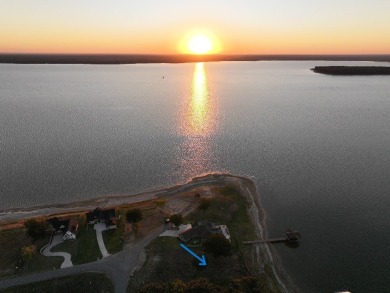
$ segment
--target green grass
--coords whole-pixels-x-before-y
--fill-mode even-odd
[[[103,258],[99,248],[96,237],[96,231],[94,230],[92,225],[89,225],[88,230],[86,224],[80,226],[76,241],[66,242],[52,248],[51,252],[66,252],[72,254],[72,261],[74,265],[86,263],[95,261],[99,258]]]
[[[114,254],[119,252],[122,251],[124,242],[125,220],[124,216],[126,212],[122,209],[118,209],[116,212],[116,216],[119,218],[117,222],[117,228],[115,229],[103,231],[102,235],[107,250],[110,254]]]
[[[33,293],[37,292],[42,293],[63,292],[82,293],[86,292],[101,293],[109,293],[114,292],[114,287],[112,283],[108,277],[102,274],[92,273],[83,273],[83,274],[61,278],[54,279],[25,285],[1,290],[2,293]]]
[[[233,256],[216,258],[211,255],[207,255],[208,263],[206,270],[199,270],[192,265],[193,258],[180,247],[177,239],[168,237],[161,237],[152,242],[147,248],[147,259],[144,267],[131,278],[129,283],[128,292],[135,292],[139,287],[142,282],[146,283],[165,282],[178,278],[186,282],[195,278],[204,277],[216,284],[224,285],[228,285],[231,278],[235,278],[245,276],[249,274],[255,274],[261,288],[261,292],[279,292],[272,271],[260,272],[255,261],[253,261],[253,247],[243,244],[243,241],[257,239],[255,229],[251,221],[250,216],[247,211],[247,200],[232,186],[225,186],[225,187],[213,189],[214,197],[211,201],[209,208],[204,211],[198,209],[184,219],[185,223],[202,220],[211,220],[228,226],[231,235]],[[198,255],[202,254],[203,247],[191,247]]]
[[[158,282],[171,280],[175,278],[179,278],[186,281],[199,277],[206,277],[214,282],[222,284],[228,282],[230,278],[245,275],[248,273],[245,266],[243,257],[247,258],[252,256],[250,253],[250,247],[241,245],[243,240],[255,239],[255,233],[254,228],[247,213],[247,204],[245,199],[232,187],[226,187],[215,189],[215,197],[211,200],[211,204],[205,211],[197,210],[184,219],[185,223],[201,220],[211,220],[228,226],[232,239],[233,255],[229,257],[222,257],[216,258],[211,255],[207,255],[208,263],[206,270],[199,270],[192,265],[193,257],[187,253],[180,247],[177,238],[163,237],[157,239],[147,247],[147,253],[148,257],[145,266],[131,280],[128,292],[134,292],[138,287],[141,282]],[[190,248],[200,255],[203,254],[203,247],[192,247]]]
[[[120,219],[117,224],[117,229],[103,231],[102,236],[103,234],[103,238],[107,251],[111,254],[113,254],[119,252],[123,249],[124,240],[123,237],[125,228],[125,224],[123,220],[121,219]]]
[[[232,239],[232,244],[234,249],[238,250],[245,247],[243,245],[243,241],[256,239],[255,230],[247,212],[247,203],[245,198],[241,196],[235,188],[230,186],[226,186],[218,190],[219,195],[212,199],[209,208],[205,211],[197,210],[188,217],[185,221],[208,220],[212,220],[228,226]]]
[[[29,245],[32,241],[28,238],[24,229],[13,229],[15,230],[4,231],[0,232],[0,251],[1,249],[0,258],[0,278],[10,275],[15,273],[15,269],[17,262],[20,258],[20,251],[22,246]]]
[[[51,237],[47,236],[34,242],[26,235],[26,229],[14,229],[12,230],[0,232],[0,278],[5,278],[17,274],[25,274],[50,270],[54,268],[59,268],[62,262],[62,257],[46,257],[40,254],[41,247],[48,243]],[[21,258],[20,253],[22,247],[33,243],[36,247],[36,254],[30,259],[23,263],[18,262]]]
[[[39,250],[37,250],[37,254],[31,259],[25,262],[25,263],[21,272],[22,274],[26,274],[38,272],[51,270],[60,268],[61,265],[63,261],[63,257],[48,257],[44,256],[39,253]]]

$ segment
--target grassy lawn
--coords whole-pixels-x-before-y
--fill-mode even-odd
[[[41,247],[49,242],[50,237],[48,236],[43,239],[38,240],[34,242],[26,235],[26,229],[14,229],[12,230],[0,232],[0,248],[1,252],[0,257],[0,279],[17,274],[24,274],[49,270],[55,268],[59,268],[62,262],[62,258],[56,257],[49,258],[42,256],[39,252]],[[22,264],[18,261],[21,259],[20,252],[22,247],[33,243],[36,247],[36,253],[33,257]]]
[[[74,265],[86,263],[95,261],[99,258],[103,258],[99,248],[96,237],[96,232],[93,228],[93,225],[89,225],[89,227],[85,224],[81,224],[78,231],[77,240],[63,243],[51,249],[52,252],[69,252],[72,256],[72,261]]]
[[[122,216],[118,221],[117,225],[117,229],[103,231],[102,236],[103,234],[103,238],[107,251],[111,254],[113,254],[119,252],[123,249],[124,239],[123,237],[125,228],[124,218]]]
[[[232,186],[227,186],[223,187],[213,187],[210,206],[204,211],[197,209],[184,219],[184,223],[188,223],[201,220],[210,220],[218,223],[227,225],[231,234],[232,248],[232,255],[227,257],[222,257],[216,258],[211,255],[206,255],[208,263],[206,269],[200,270],[198,266],[194,266],[193,262],[194,258],[181,248],[177,239],[169,237],[162,237],[157,239],[147,247],[147,259],[144,267],[131,278],[128,287],[128,292],[136,292],[141,284],[161,282],[167,282],[177,278],[187,282],[196,278],[206,278],[215,284],[226,285],[228,286],[231,279],[243,277],[255,272],[257,273],[259,269],[253,259],[253,247],[245,245],[243,245],[243,241],[256,239],[256,233],[247,211],[247,200]],[[268,273],[263,273],[258,275],[257,279],[262,289],[261,292],[279,292],[273,284],[273,280],[268,278]],[[191,247],[192,250],[199,255],[204,254],[202,247]]]
[[[128,292],[135,292],[142,282],[162,282],[178,278],[186,281],[200,277],[205,277],[220,284],[227,283],[231,277],[243,276],[247,274],[246,268],[242,261],[242,251],[250,247],[245,247],[241,244],[243,240],[254,239],[255,233],[246,210],[246,201],[235,189],[227,187],[221,188],[216,186],[213,190],[214,197],[209,207],[205,211],[197,210],[183,220],[186,223],[198,220],[208,219],[227,225],[230,231],[232,237],[233,255],[228,257],[222,257],[216,258],[211,255],[207,255],[208,263],[206,270],[199,270],[193,263],[193,257],[187,253],[180,247],[177,239],[169,237],[161,237],[152,242],[147,249],[147,260],[145,266],[131,278]],[[199,255],[204,254],[202,247],[192,247],[191,249]]]
[[[3,293],[32,293],[37,292],[41,293],[64,292],[92,292],[109,293],[114,292],[114,287],[112,283],[109,278],[102,274],[92,273],[86,273],[78,275],[44,281],[7,289],[0,291]]]
[[[239,194],[239,192],[233,187],[226,186],[222,188],[217,187],[212,190],[215,197],[211,199],[211,203],[208,209],[202,211],[198,209],[185,219],[186,222],[191,222],[199,220],[211,220],[228,226],[231,235],[232,245],[234,250],[239,251],[245,250],[248,246],[243,245],[243,241],[257,239],[255,231],[247,211],[247,203],[245,198]]]
[[[32,241],[28,238],[24,229],[13,229],[15,230],[3,231],[0,232],[0,251],[1,249],[0,258],[0,278],[10,275],[14,273],[17,262],[20,257],[20,251],[22,246],[29,245]]]

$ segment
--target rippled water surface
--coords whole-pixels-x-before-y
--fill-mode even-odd
[[[254,176],[259,187],[262,203],[266,210],[269,235],[279,237],[288,228],[299,229],[303,237],[301,246],[296,249],[275,245],[287,271],[304,292],[331,292],[345,290],[356,292],[390,292],[390,81],[390,77],[334,77],[316,74],[308,70],[316,65],[336,64],[331,62],[280,62],[228,62],[199,64],[159,65],[0,65],[0,197],[0,209],[70,201],[103,195],[126,193],[183,182],[194,176],[212,171],[221,171]],[[352,65],[365,63],[343,62]]]

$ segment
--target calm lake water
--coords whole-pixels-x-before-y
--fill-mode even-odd
[[[0,209],[70,201],[110,194],[126,193],[183,182],[196,175],[217,171],[254,176],[259,187],[262,203],[266,211],[269,236],[280,237],[288,227],[298,229],[303,237],[301,247],[292,250],[281,244],[275,246],[288,273],[304,292],[330,292],[348,290],[355,292],[390,292],[390,77],[334,77],[316,74],[309,70],[316,65],[367,64],[363,62],[263,62],[228,62],[199,64],[109,65],[0,65]]]

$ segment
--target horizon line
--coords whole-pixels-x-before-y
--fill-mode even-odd
[[[363,61],[386,62],[390,62],[390,54],[233,54],[206,54],[202,55],[188,54],[107,54],[94,53],[92,54],[84,53],[79,54],[77,53],[0,53],[0,63],[11,64],[114,64],[137,64],[160,63],[182,63],[205,62],[238,61],[323,61]]]

